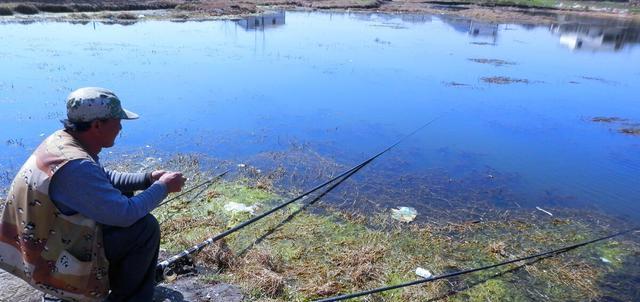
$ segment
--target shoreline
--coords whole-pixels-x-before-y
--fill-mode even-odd
[[[174,8],[158,8],[127,10],[69,11],[57,12],[39,12],[31,14],[15,13],[8,15],[0,13],[0,23],[27,23],[48,21],[53,22],[89,22],[96,21],[111,24],[129,24],[146,20],[157,20],[179,22],[193,21],[236,20],[277,10],[328,13],[379,13],[393,15],[443,15],[458,17],[487,22],[529,24],[546,24],[557,23],[561,16],[580,18],[593,18],[621,22],[640,23],[640,7],[638,13],[612,7],[594,8],[587,6],[585,10],[579,10],[569,7],[539,7],[523,5],[513,5],[463,2],[429,1],[423,3],[397,2],[390,1],[376,6],[338,4],[331,6],[307,6],[286,4],[256,5],[247,7],[239,6],[228,3],[224,6],[213,8],[190,7],[178,5]],[[9,7],[13,4],[0,3],[0,9]]]

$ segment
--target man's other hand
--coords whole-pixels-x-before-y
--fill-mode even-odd
[[[157,170],[152,172],[151,173],[151,177],[153,181],[158,181],[162,175],[166,174],[169,171],[161,170]]]
[[[182,191],[181,190],[186,180],[180,172],[164,172],[157,181],[164,183],[167,187],[168,192],[170,193]]]

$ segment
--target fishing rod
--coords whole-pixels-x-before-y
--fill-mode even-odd
[[[283,225],[290,221],[301,212],[319,200],[334,189],[339,185],[346,180],[352,175],[358,172],[358,171],[365,166],[361,166],[345,175],[342,179],[338,181],[333,184],[323,192],[317,196],[312,200],[300,208],[293,212],[284,219],[277,225],[271,229],[261,236],[239,253],[239,255],[243,255],[253,247],[261,242]]]
[[[218,181],[219,180],[231,170],[229,169],[211,178],[200,183],[181,193],[167,200],[160,203],[157,207],[160,207],[185,195],[193,191],[198,188],[199,188],[208,184],[212,184]]]
[[[374,160],[390,150],[408,138],[442,117],[442,115],[426,123],[397,141],[383,150],[360,163],[325,182],[261,214],[245,221],[212,237],[157,264],[156,269],[156,278],[158,282],[162,281],[165,275],[171,273],[171,270],[166,270],[177,261],[201,250],[208,245],[233,233],[255,222],[288,205],[309,195],[331,183],[337,179],[347,175],[352,176],[351,172],[359,170]]]
[[[346,300],[372,294],[415,285],[453,277],[463,275],[498,267],[517,262],[538,258],[554,257],[580,247],[584,246],[636,231],[640,230],[640,227],[636,227],[598,238],[572,245],[549,251],[527,256],[490,265],[480,267],[441,275],[390,286],[382,287],[374,289],[322,299],[313,301],[318,302],[325,302]]]

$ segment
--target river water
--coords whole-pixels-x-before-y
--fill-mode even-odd
[[[84,86],[101,86],[115,90],[127,108],[142,115],[140,120],[123,122],[124,129],[112,153],[151,149],[167,153],[199,153],[240,163],[268,151],[286,151],[302,146],[349,167],[433,118],[441,118],[379,160],[390,164],[371,167],[371,173],[384,169],[404,175],[444,176],[462,196],[482,195],[497,203],[520,207],[583,207],[635,219],[640,218],[640,136],[621,133],[621,129],[635,129],[640,121],[640,108],[637,95],[640,82],[640,25],[622,22],[562,17],[553,25],[528,25],[485,23],[445,16],[290,12],[278,12],[244,20],[195,22],[142,21],[128,26],[91,22],[83,24],[56,22],[0,24],[0,106],[1,110],[0,153],[1,185],[6,188],[17,169],[43,137],[61,126],[58,120],[64,118],[64,99],[71,90]],[[621,118],[611,122],[594,122],[597,117]],[[387,185],[399,186],[392,173]],[[426,187],[437,185],[418,177]],[[389,199],[381,205],[399,205]],[[414,195],[418,207],[423,200]]]

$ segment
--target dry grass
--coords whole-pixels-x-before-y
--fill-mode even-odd
[[[208,268],[217,270],[218,272],[222,272],[228,269],[236,267],[238,264],[238,259],[234,252],[230,249],[226,242],[227,241],[223,239],[203,249],[197,256],[197,261],[203,265]]]
[[[245,285],[245,288],[252,288],[259,291],[259,296],[263,295],[270,298],[275,298],[281,295],[285,287],[285,277],[281,274],[282,268],[282,260],[276,255],[274,255],[273,250],[267,248],[259,247],[246,255],[241,263],[235,268],[233,272],[237,276],[236,280]]]
[[[334,267],[340,270],[343,275],[348,278],[346,281],[357,287],[361,287],[371,281],[378,281],[382,279],[382,267],[380,262],[385,255],[385,247],[379,246],[364,246],[358,249],[346,251],[343,253],[336,255],[332,262],[334,263]]]

